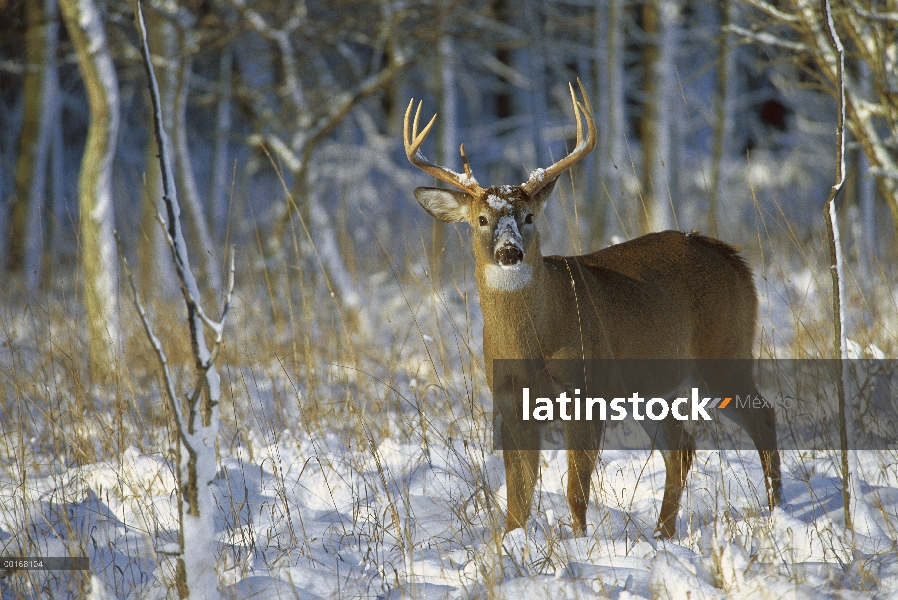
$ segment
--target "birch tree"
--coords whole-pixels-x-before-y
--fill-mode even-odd
[[[159,361],[165,387],[163,392],[176,435],[174,456],[179,487],[178,493],[179,539],[177,553],[176,582],[178,595],[182,598],[219,598],[215,566],[217,559],[213,513],[216,509],[212,489],[217,469],[216,447],[220,423],[219,408],[221,397],[220,377],[215,364],[223,342],[224,324],[229,308],[234,282],[233,251],[230,256],[228,286],[219,321],[211,319],[201,304],[201,295],[190,265],[190,259],[181,227],[177,185],[171,158],[172,147],[165,132],[161,99],[151,60],[140,4],[137,0],[135,14],[152,102],[154,131],[158,146],[162,201],[166,218],[160,217],[184,298],[194,360],[194,388],[180,403],[173,375],[161,343],[154,333],[145,310],[138,298],[136,286],[129,272],[129,278],[141,321]],[[206,340],[207,328],[213,336],[211,347]]]
[[[93,0],[60,0],[61,12],[77,55],[90,109],[90,123],[79,176],[79,219],[81,262],[84,280],[84,300],[89,342],[91,373],[97,375],[107,369],[115,354],[114,346],[119,340],[117,261],[114,239],[114,210],[112,194],[112,170],[119,125],[119,97],[117,76],[107,42],[102,18]]]
[[[872,537],[887,539],[862,495],[859,481],[860,469],[856,454],[856,439],[854,423],[854,393],[848,360],[848,341],[846,330],[844,271],[836,199],[844,183],[845,157],[844,127],[845,121],[845,88],[844,49],[833,19],[829,0],[821,0],[820,6],[825,26],[825,37],[831,51],[830,59],[833,64],[836,87],[837,111],[836,136],[836,175],[824,211],[830,254],[834,335],[833,343],[835,358],[840,359],[841,373],[837,382],[840,426],[842,491],[845,525],[847,529]]]
[[[640,232],[645,233],[673,228],[675,223],[671,197],[668,192],[668,180],[664,165],[671,159],[670,120],[671,101],[673,97],[671,90],[676,80],[672,62],[676,47],[675,36],[679,21],[679,6],[675,0],[647,0],[642,8],[642,22],[645,35],[643,55],[643,82],[642,91],[644,99],[640,121],[640,138],[642,146],[642,171],[641,194],[643,207],[640,216]]]
[[[599,137],[595,154],[597,165],[592,176],[597,180],[595,185],[593,215],[593,232],[601,239],[606,229],[609,203],[617,201],[623,194],[623,167],[625,155],[623,145],[625,126],[624,94],[626,87],[624,68],[624,0],[603,0],[597,3],[594,14],[596,83],[598,88],[595,93],[598,103],[598,114],[603,116],[599,124]]]
[[[23,90],[24,112],[15,177],[15,197],[11,211],[9,237],[9,269],[22,273],[26,290],[33,293],[41,280],[42,229],[41,220],[46,203],[45,194],[47,188],[53,139],[60,134],[54,127],[59,107],[58,75],[56,65],[58,38],[57,0],[36,0],[25,4],[26,28],[26,60],[29,67],[25,73]]]
[[[723,162],[726,156],[726,142],[731,132],[730,104],[731,90],[732,56],[729,29],[732,17],[730,0],[720,0],[718,5],[720,28],[717,46],[716,82],[714,104],[714,124],[709,197],[709,225],[711,235],[718,237],[718,218],[720,203],[723,193],[723,176],[722,172]]]
[[[894,3],[877,4],[872,6],[851,0],[832,8],[833,22],[845,41],[847,56],[867,66],[859,69],[861,81],[851,72],[844,72],[845,124],[864,152],[869,168],[863,176],[872,177],[876,180],[879,193],[891,212],[894,230],[898,232],[898,155],[894,147],[894,132],[898,130],[898,106],[895,83],[898,79],[898,37],[894,34],[898,23],[898,13],[894,9]],[[811,66],[833,88],[838,80],[836,66],[818,4],[812,0],[790,0],[784,5],[774,5],[764,0],[743,0],[744,4],[752,8],[752,28],[733,26],[729,29],[745,40],[761,44],[773,49],[782,49],[784,55],[794,59],[803,67]],[[864,78],[869,76],[869,85],[863,83]]]
[[[288,171],[292,180],[286,200],[276,215],[266,249],[270,256],[281,256],[286,231],[294,218],[298,219],[299,239],[305,254],[318,260],[329,288],[344,306],[358,308],[361,298],[340,251],[332,217],[308,185],[313,156],[320,143],[331,135],[360,101],[383,88],[406,67],[409,61],[396,34],[397,17],[391,0],[383,0],[375,5],[359,4],[355,9],[377,11],[365,25],[370,31],[337,31],[321,48],[310,42],[302,44],[305,30],[334,28],[332,24],[313,21],[304,3],[279,5],[263,14],[244,0],[230,0],[241,20],[241,25],[262,38],[274,51],[274,63],[280,65],[276,87],[273,93],[247,87],[243,91],[251,100],[249,105],[256,130],[250,137],[249,143],[271,153]],[[332,67],[324,55],[329,45],[336,45],[336,55],[344,61],[345,71],[339,79],[331,73]],[[368,57],[353,52],[344,37],[351,37],[354,46],[364,39],[371,51]],[[347,74],[354,83],[346,85]]]

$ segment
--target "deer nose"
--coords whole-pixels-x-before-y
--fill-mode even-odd
[[[522,261],[524,256],[522,250],[516,246],[510,244],[506,244],[498,248],[495,254],[496,261],[502,266],[512,266],[517,264]]]

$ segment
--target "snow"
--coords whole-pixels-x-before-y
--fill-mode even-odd
[[[573,538],[566,497],[567,463],[564,452],[544,450],[529,524],[502,536],[507,493],[502,455],[491,448],[490,400],[479,359],[480,316],[454,288],[445,293],[393,282],[389,272],[376,272],[358,283],[371,308],[366,341],[373,355],[352,364],[317,354],[300,373],[290,361],[262,353],[222,355],[221,375],[223,424],[216,448],[208,443],[200,465],[212,478],[201,513],[210,520],[187,525],[204,533],[219,560],[213,565],[202,562],[202,550],[186,557],[196,585],[209,596],[227,598],[428,597],[673,599],[690,598],[886,598],[898,588],[898,554],[881,540],[845,530],[837,454],[783,452],[784,502],[772,515],[765,505],[760,461],[756,452],[697,452],[671,542],[653,539],[664,486],[665,467],[659,452],[606,450],[600,456],[587,513],[587,536]],[[161,598],[175,595],[170,586],[178,550],[176,485],[163,431],[155,449],[142,438],[121,451],[79,464],[60,456],[35,433],[22,438],[36,465],[16,470],[20,448],[0,446],[0,544],[8,555],[20,547],[46,556],[85,553],[92,567],[79,591],[97,598]],[[859,486],[881,530],[893,533],[898,525],[898,462],[893,451],[857,452]],[[806,297],[814,279],[798,268],[787,282],[770,277],[762,290],[763,326],[789,321],[788,306]],[[3,580],[3,597],[67,597],[78,573],[33,571],[31,587],[16,573]],[[264,307],[247,297],[229,317],[228,338],[237,349],[264,335]],[[523,281],[524,264],[508,270],[495,265],[497,281]],[[848,346],[866,357],[883,353],[871,341]],[[48,382],[51,406],[68,398],[58,383]],[[91,440],[110,436],[105,424],[89,421]],[[28,328],[17,321],[3,325],[19,339],[28,336]],[[15,344],[0,348],[0,366],[8,370]],[[149,388],[148,406],[162,406],[158,388]],[[97,398],[113,407],[116,396],[98,387]],[[786,323],[777,334],[789,338]]]
[[[771,515],[757,504],[757,497],[736,497],[725,490],[745,489],[760,466],[754,456],[725,453],[717,458],[699,455],[679,520],[680,538],[670,542],[654,541],[651,536],[663,487],[663,461],[646,453],[606,452],[590,511],[588,537],[572,539],[564,494],[565,460],[563,452],[543,452],[540,484],[530,527],[506,534],[497,553],[488,509],[463,506],[474,490],[473,467],[460,443],[430,443],[430,466],[423,459],[420,445],[387,438],[376,447],[381,463],[360,458],[358,451],[327,444],[309,458],[287,439],[257,451],[254,459],[225,456],[213,486],[218,507],[214,512],[221,559],[217,567],[222,598],[278,597],[335,598],[364,593],[396,598],[414,592],[440,598],[465,598],[492,590],[496,597],[574,598],[598,596],[616,598],[680,598],[687,589],[693,598],[814,597],[820,586],[873,586],[884,591],[898,586],[898,558],[889,550],[860,541],[853,551],[841,524],[840,494],[832,470],[803,481],[800,473],[786,469],[786,506]],[[96,597],[154,596],[167,557],[153,552],[153,524],[173,522],[160,456],[142,455],[132,447],[119,465],[92,464],[82,469],[88,476],[72,484],[86,493],[84,502],[64,503],[71,524],[91,541],[85,549],[97,573],[90,584]],[[138,502],[109,504],[103,491],[120,479]],[[404,561],[389,508],[391,501],[399,513],[399,527],[411,545],[410,560]],[[493,483],[501,479],[501,456],[491,452],[483,465]],[[63,492],[46,480],[34,482],[42,498],[58,497]],[[380,468],[387,476],[389,497],[368,477]],[[59,518],[44,501],[33,506],[50,525]],[[31,531],[50,550],[57,528]],[[898,488],[887,489],[885,510],[894,516],[898,498]],[[17,537],[8,520],[17,509],[7,505],[2,512],[2,530]],[[863,565],[864,574],[844,575],[845,563]],[[271,471],[273,454],[279,455],[280,473]],[[113,562],[128,575],[102,567]],[[189,568],[216,571],[188,560]],[[506,490],[497,485],[497,502]],[[799,464],[793,455],[785,464]],[[110,557],[108,548],[122,552]]]
[[[498,220],[494,234],[494,244],[497,248],[503,245],[511,245],[519,249],[523,253],[524,249],[521,235],[514,215],[503,215]]]
[[[487,195],[487,203],[492,209],[501,213],[502,212],[511,207],[511,203],[506,199],[492,194]]]
[[[455,173],[456,177],[461,184],[466,187],[475,186],[479,185],[477,181],[473,175],[461,174]]]
[[[529,183],[535,182],[539,183],[543,182],[545,174],[545,170],[541,168],[537,168],[531,172],[528,178],[528,181],[521,185],[526,185]]]

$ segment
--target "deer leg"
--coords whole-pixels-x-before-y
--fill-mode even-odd
[[[540,453],[540,437],[538,428],[531,423],[516,422],[513,418],[501,422],[501,437],[506,476],[507,510],[505,532],[525,527],[528,520],[537,479]],[[501,408],[508,404],[500,403]]]
[[[506,533],[520,527],[525,527],[529,515],[538,472],[539,458],[539,450],[514,450],[504,449],[503,454],[506,472],[507,508],[506,525],[505,529]]]
[[[763,470],[765,478],[765,485],[768,498],[768,503],[771,510],[775,507],[780,504],[782,497],[782,484],[780,458],[778,451],[763,450],[759,450]]]
[[[676,449],[662,451],[666,469],[666,479],[663,499],[656,530],[659,537],[670,540],[676,532],[676,521],[680,506],[682,494],[695,452],[695,445],[691,435],[680,426],[671,432],[675,436],[668,440]]]
[[[781,502],[782,482],[780,458],[778,450],[776,434],[776,419],[775,412],[772,406],[763,406],[758,408],[737,408],[732,414],[734,419],[750,436],[759,454],[764,475],[766,492],[769,506],[771,510]]]
[[[738,373],[731,378],[729,389],[750,390],[746,397],[760,400],[761,406],[755,406],[756,402],[748,402],[742,407],[737,400],[721,412],[736,422],[751,438],[759,454],[764,475],[768,505],[772,509],[780,503],[782,488],[781,466],[776,434],[776,416],[774,408],[761,397],[750,373]],[[720,386],[714,388],[724,390],[728,388]],[[736,368],[743,366],[737,363]]]
[[[595,467],[598,455],[598,450],[577,450],[571,449],[567,451],[568,463],[568,480],[567,493],[569,504],[573,519],[573,532],[576,537],[584,536],[586,531],[586,514],[588,503],[591,477]]]

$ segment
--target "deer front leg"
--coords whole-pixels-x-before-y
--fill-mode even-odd
[[[504,449],[503,455],[506,472],[507,506],[507,512],[505,532],[525,527],[528,519],[537,478],[539,461],[539,450],[516,450]]]
[[[533,421],[524,421],[521,403],[510,390],[514,390],[513,379],[524,377],[517,374],[511,377],[497,377],[494,383],[494,402],[501,415],[501,441],[506,474],[507,511],[505,532],[520,528],[526,527],[538,474],[540,451],[540,430]]]

